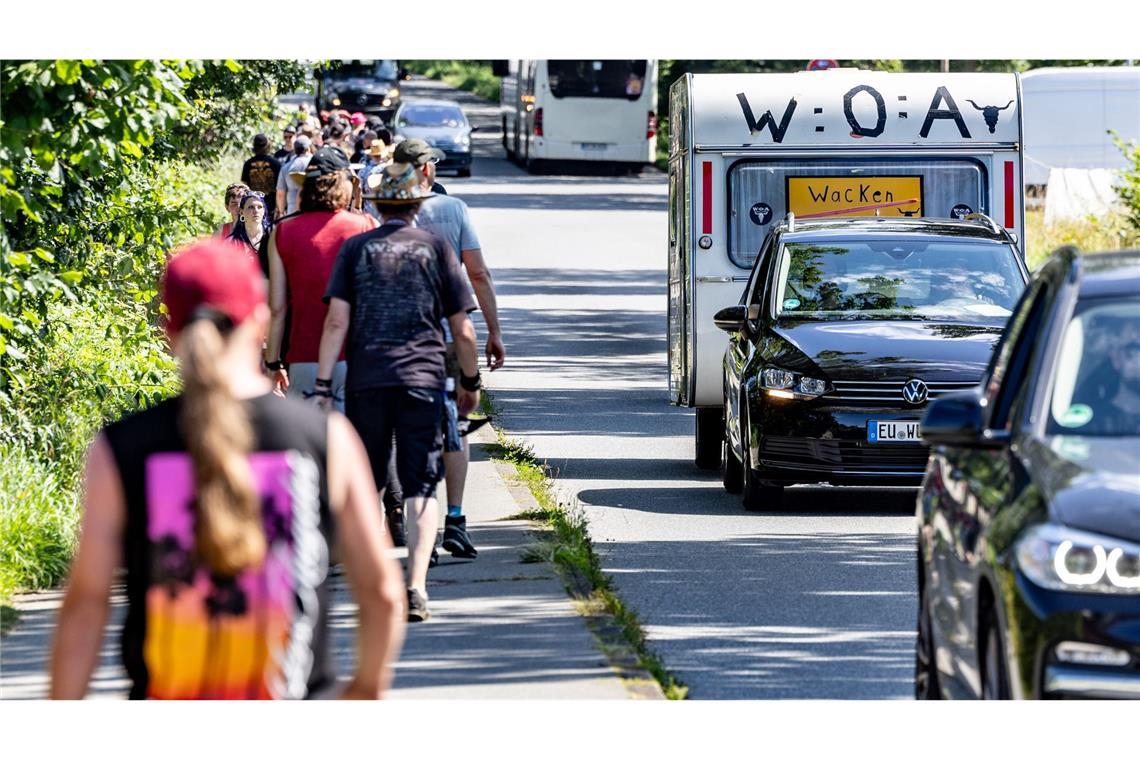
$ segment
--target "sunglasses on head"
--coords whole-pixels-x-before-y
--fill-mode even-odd
[[[243,197],[243,201],[245,198],[254,197],[260,199],[264,199],[265,193],[258,191],[248,191]]]

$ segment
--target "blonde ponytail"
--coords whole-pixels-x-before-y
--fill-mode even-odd
[[[253,432],[243,405],[230,393],[218,362],[225,348],[225,341],[217,325],[209,319],[200,318],[190,321],[180,334],[179,347],[184,387],[179,423],[193,466],[197,491],[197,520],[195,530],[197,551],[210,569],[219,574],[232,576],[245,569],[261,565],[267,549],[259,501],[248,456],[253,442]]]

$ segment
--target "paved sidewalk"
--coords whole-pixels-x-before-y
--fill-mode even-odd
[[[473,542],[480,551],[477,561],[455,560],[442,551],[439,565],[429,573],[430,621],[409,626],[391,697],[399,699],[548,699],[625,699],[634,696],[598,650],[583,618],[576,613],[562,584],[549,564],[522,564],[521,549],[533,540],[529,522],[501,520],[522,509],[486,453],[486,445],[495,439],[486,427],[475,434],[464,508]],[[55,591],[16,598],[22,620],[0,642],[0,699],[41,699],[47,694],[46,660],[61,594]],[[118,629],[125,611],[124,599],[116,592],[110,630],[88,696],[122,698],[129,686],[118,663]],[[334,652],[342,678],[350,674],[355,655],[356,609],[341,577],[336,576],[331,619]]]

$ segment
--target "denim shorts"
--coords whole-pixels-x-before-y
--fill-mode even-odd
[[[394,433],[396,450],[396,468],[405,499],[432,496],[441,477],[443,440],[440,422],[443,411],[443,391],[427,388],[384,387],[348,392],[346,400],[346,415],[363,441],[376,483],[381,488],[386,481]]]

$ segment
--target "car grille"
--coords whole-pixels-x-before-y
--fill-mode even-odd
[[[886,381],[833,381],[834,390],[821,397],[826,401],[849,403],[863,407],[885,407],[913,409],[922,408],[925,404],[911,405],[904,400],[903,387],[910,378]],[[969,389],[975,387],[979,381],[926,382],[928,389],[928,399],[932,400],[947,393]]]
[[[853,441],[765,436],[762,440],[760,458],[762,464],[769,467],[790,468],[837,474],[893,474],[921,476],[925,470],[929,450],[927,446],[908,444],[865,444]]]
[[[364,92],[352,90],[338,91],[338,95],[341,101],[342,106],[346,107],[355,106],[361,106],[380,105],[385,97],[383,94]]]

